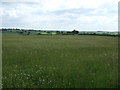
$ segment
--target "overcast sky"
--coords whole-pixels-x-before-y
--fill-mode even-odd
[[[81,30],[102,30],[107,31],[107,30],[111,31],[118,30],[118,1],[120,0],[24,0],[20,2],[19,1],[21,0],[10,0],[13,2],[11,2],[8,0],[2,0],[2,2],[0,5],[0,19],[2,20],[2,24],[0,27],[13,28],[25,28],[51,30],[74,30],[72,29]]]

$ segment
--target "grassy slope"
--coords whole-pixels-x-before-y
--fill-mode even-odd
[[[27,36],[13,35],[9,36],[5,35],[7,36],[3,36],[3,87],[34,87],[34,88],[38,87],[51,88],[58,87],[65,88],[63,87],[74,88],[88,88],[86,87],[93,88],[91,87],[96,88],[104,87],[102,88],[111,87],[117,87],[117,78],[118,80],[117,73],[117,61],[118,63],[117,52],[117,37],[95,36],[79,36],[71,35],[73,36],[68,35],[68,36],[64,35],[56,36],[58,35],[48,36]]]

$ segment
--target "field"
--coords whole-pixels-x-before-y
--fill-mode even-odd
[[[3,84],[3,88],[114,88],[118,87],[118,51],[117,53],[118,47],[118,41],[117,37],[106,36],[102,36],[72,35],[30,35],[26,36],[18,35],[3,35],[2,42],[2,57]]]

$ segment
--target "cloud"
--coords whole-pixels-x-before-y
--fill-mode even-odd
[[[117,23],[118,15],[118,9],[117,4],[118,0],[34,0],[36,1],[30,0],[20,2],[20,0],[16,1],[17,0],[12,0],[12,2],[6,1],[7,0],[3,1],[2,5],[0,5],[0,17],[2,17],[2,27],[14,27],[25,28],[44,29],[67,29],[71,30],[75,28],[76,29],[80,30],[81,28],[82,30],[89,29],[94,29],[98,30],[100,29],[104,30],[111,29],[109,30],[115,29],[119,29],[117,28],[118,22]]]

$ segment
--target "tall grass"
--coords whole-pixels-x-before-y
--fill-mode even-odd
[[[3,55],[2,53],[3,59],[3,87],[6,88],[60,88],[109,88],[107,87],[113,88],[118,87],[118,54],[117,49],[118,49],[117,45],[118,45],[117,37],[95,36],[91,36],[69,35],[49,35],[32,36],[8,35],[3,36]]]

